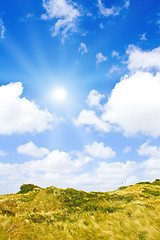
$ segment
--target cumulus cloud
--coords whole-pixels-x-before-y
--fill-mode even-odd
[[[0,151],[0,157],[6,156],[7,154],[5,151],[1,150]]]
[[[54,120],[54,117],[46,110],[41,110],[35,103],[28,100],[24,97],[20,97],[23,91],[22,83],[20,82],[14,82],[16,83],[11,83],[7,85],[4,85],[0,87],[0,134],[5,135],[10,135],[14,133],[37,132],[41,132],[47,129],[51,128],[51,124]]]
[[[83,167],[93,160],[92,158],[86,155],[78,155],[73,159],[70,153],[64,152],[60,152],[59,150],[55,150],[50,152],[47,156],[41,159],[37,160],[33,160],[25,162],[22,164],[6,164],[0,163],[0,184],[1,194],[9,192],[17,191],[21,184],[26,183],[32,183],[44,186],[45,185],[52,185],[57,183],[58,186],[68,187],[65,185],[72,181],[70,179],[76,178],[76,174],[81,171]],[[12,185],[13,189],[10,187]]]
[[[134,45],[130,45],[128,48],[127,53],[129,57],[128,58],[127,65],[128,63],[128,69],[131,71],[143,70],[144,71],[149,71],[153,70],[160,71],[160,47],[154,49],[150,51],[144,51]]]
[[[30,142],[24,145],[20,145],[18,148],[17,146],[17,152],[20,154],[22,154],[30,156],[37,158],[41,158],[44,157],[44,156],[49,154],[49,150],[45,148],[39,148],[32,142]]]
[[[0,19],[0,37],[1,39],[5,39],[5,34],[6,28],[5,27],[2,19]]]
[[[111,147],[105,146],[104,147],[104,143],[100,142],[101,143],[95,142],[94,143],[90,145],[86,145],[85,148],[85,152],[89,154],[94,157],[99,158],[109,159],[110,158],[114,158],[116,154],[112,149]]]
[[[105,122],[100,118],[96,115],[95,111],[89,110],[85,110],[85,109],[81,111],[77,119],[74,120],[74,124],[77,126],[85,125],[89,127],[92,127],[98,131],[103,132],[109,132],[110,130],[110,126],[109,124]]]
[[[160,124],[159,126],[160,118],[160,60],[160,47],[154,49],[150,51],[144,51],[134,46],[129,46],[127,51],[128,57],[127,65],[129,70],[130,70],[129,74],[124,76],[120,80],[115,86],[111,92],[110,96],[106,104],[99,104],[103,96],[95,90],[92,90],[89,94],[86,101],[90,107],[96,107],[97,109],[102,111],[102,114],[100,115],[94,111],[88,110],[82,110],[80,113],[78,119],[74,122],[78,125],[92,125],[96,130],[100,131],[107,132],[113,129],[116,131],[122,131],[126,137],[127,136],[135,135],[139,133],[145,135],[155,137],[160,137]],[[111,72],[119,70],[118,69],[117,65]]]
[[[150,146],[148,142],[140,146],[138,150],[138,154],[142,156],[146,156],[149,158],[143,162],[144,171],[144,175],[148,180],[152,181],[157,178],[159,178],[160,174],[160,147],[154,146]]]
[[[103,120],[120,127],[124,134],[128,136],[138,134],[136,133],[141,133],[145,135],[156,137],[160,136],[160,129],[159,125],[160,117],[160,94],[159,96],[160,88],[160,60],[160,47],[154,49],[150,51],[143,51],[139,48],[133,45],[127,49],[128,59],[127,63],[128,65],[128,69],[131,71],[129,76],[127,75],[121,78],[120,82],[117,83],[111,93],[110,97],[108,101],[104,107],[104,112],[102,116]]]
[[[121,6],[113,6],[110,8],[106,8],[102,2],[101,0],[98,0],[98,4],[97,5],[101,14],[105,17],[114,16],[114,17],[119,15],[121,12],[123,10],[128,8],[130,4],[130,1],[129,0],[125,0],[123,5]]]
[[[101,110],[102,110],[103,107],[100,103],[100,102],[105,96],[100,94],[97,90],[93,89],[94,90],[91,90],[87,98],[86,103],[87,103],[89,107],[96,107]]]
[[[88,52],[88,50],[86,44],[81,42],[79,49],[79,52],[82,54],[84,54]]]
[[[111,163],[101,162],[100,161],[99,166],[96,170],[97,175],[102,176],[107,179],[108,178],[116,178],[116,182],[118,178],[121,179],[125,179],[127,175],[128,176],[131,176],[136,169],[137,169],[137,165],[136,162],[127,161],[126,163],[117,162]]]
[[[123,131],[124,131],[125,135],[134,135],[139,132],[144,133],[142,134],[149,135],[155,137],[160,136],[160,128],[159,124],[160,120],[160,94],[159,96],[160,88],[160,73],[157,73],[155,76],[148,72],[143,72],[139,71],[129,77],[129,76],[122,78],[120,82],[116,84],[116,85],[112,91],[111,95],[108,101],[105,106],[105,110],[102,116],[104,121],[108,121],[113,124],[120,126]]]
[[[9,193],[18,191],[21,184],[28,183],[32,183],[44,187],[52,185],[63,188],[72,187],[79,189],[90,191],[104,191],[116,189],[118,187],[124,182],[131,184],[135,183],[137,179],[136,176],[136,171],[137,167],[135,162],[129,162],[124,163],[116,162],[112,163],[100,162],[95,167],[95,165],[87,172],[81,171],[84,170],[86,166],[89,162],[95,159],[86,155],[80,155],[73,159],[70,154],[66,152],[62,152],[55,150],[48,154],[44,159],[28,161],[22,164],[6,164],[0,163],[0,184],[1,194]],[[105,146],[102,146],[104,151]]]
[[[105,56],[104,56],[101,52],[97,54],[96,57],[97,61],[96,59],[96,64],[98,64],[102,62],[107,61],[107,57]]]
[[[53,37],[60,36],[62,41],[63,42],[70,32],[74,32],[78,30],[77,29],[78,20],[81,15],[79,10],[77,6],[74,2],[65,0],[43,0],[43,6],[46,11],[46,13],[41,15],[41,18],[44,20],[48,20],[57,19],[57,20],[54,26],[51,28],[52,34]]]
[[[150,146],[148,142],[145,143],[139,147],[138,152],[139,155],[143,156],[147,156],[155,158],[160,158],[160,147],[154,146]]]

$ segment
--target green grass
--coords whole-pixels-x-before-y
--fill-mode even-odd
[[[141,239],[146,240],[160,240],[160,180],[156,179],[153,183],[145,182],[130,186],[121,186],[118,190],[110,192],[92,192],[88,193],[83,191],[78,191],[72,188],[64,189],[60,189],[53,187],[49,187],[44,189],[32,184],[27,185],[22,185],[19,192],[15,194],[0,196],[0,240],[25,240],[29,239],[59,240],[97,240],[101,239],[106,240],[137,240]]]

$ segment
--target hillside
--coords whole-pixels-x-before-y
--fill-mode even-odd
[[[118,190],[110,192],[92,192],[88,193],[83,191],[78,191],[71,188],[65,190],[53,187],[43,188],[38,187],[31,184],[27,185],[22,185],[19,193],[1,196],[0,197],[0,240],[9,240],[13,239],[18,240],[36,239],[41,240],[63,239],[86,240],[93,239],[126,240],[137,239],[160,240],[160,180],[156,179],[153,183],[146,182],[126,187],[120,187]]]

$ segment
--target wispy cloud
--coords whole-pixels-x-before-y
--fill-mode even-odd
[[[126,154],[128,153],[133,149],[129,146],[128,146],[123,149],[123,153]]]
[[[79,49],[79,52],[82,54],[84,54],[88,52],[88,50],[86,44],[81,42]]]
[[[112,52],[112,57],[114,57],[118,59],[120,59],[121,58],[119,54],[120,53],[114,50]]]
[[[54,26],[51,27],[52,37],[60,36],[62,42],[63,42],[70,32],[76,32],[77,30],[78,20],[81,15],[81,14],[77,6],[74,2],[70,1],[62,0],[43,0],[43,6],[46,11],[46,13],[41,15],[41,19],[46,20],[48,20],[57,19],[57,20]]]
[[[113,65],[110,70],[109,73],[111,74],[120,70],[121,69],[117,66],[119,65]]]
[[[30,20],[33,20],[35,18],[34,14],[31,13],[27,13],[27,14],[19,20],[22,22],[26,22]]]
[[[7,154],[5,151],[1,150],[0,151],[0,157],[6,156]]]
[[[0,19],[0,37],[1,39],[5,39],[5,34],[6,28],[5,27],[2,19]]]
[[[147,40],[146,35],[146,33],[144,33],[140,36],[140,40],[145,41]]]
[[[104,29],[104,24],[102,23],[100,23],[99,26],[101,29]]]
[[[130,1],[129,0],[125,0],[124,4],[121,6],[113,6],[110,8],[106,8],[102,2],[101,0],[98,0],[98,5],[97,5],[102,16],[103,15],[105,17],[114,16],[114,17],[119,15],[121,11],[128,8],[130,4]]]
[[[104,56],[101,52],[97,54],[96,57],[97,61],[96,59],[96,64],[98,64],[102,62],[107,61],[107,57],[105,56]]]

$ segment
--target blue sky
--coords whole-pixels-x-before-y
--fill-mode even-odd
[[[43,0],[11,1],[1,0],[0,9],[0,161],[0,194],[17,192],[21,184],[32,183],[44,187],[52,185],[64,188],[71,187],[88,191],[106,191],[115,189],[122,185],[134,184],[139,181],[153,180],[160,177],[160,54],[160,6],[157,0],[140,1],[136,0],[96,0],[92,1],[76,0]]]

